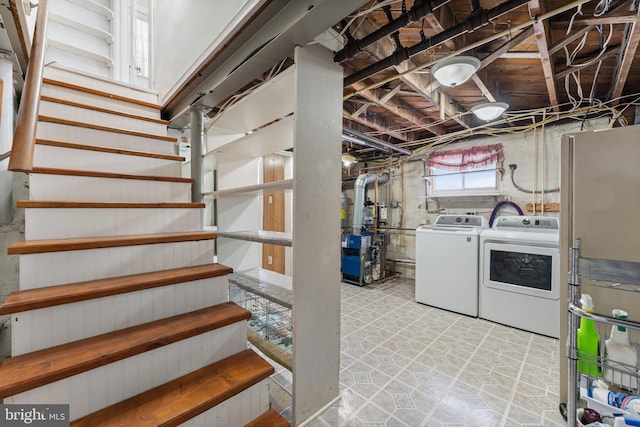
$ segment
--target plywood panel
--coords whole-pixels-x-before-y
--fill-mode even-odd
[[[284,192],[272,192],[263,194],[263,230],[285,232],[285,213]],[[285,248],[282,246],[264,244],[262,252],[262,267],[283,274],[285,273]],[[263,162],[263,183],[271,182],[283,180],[285,175],[284,160],[284,156],[273,154],[264,157]]]

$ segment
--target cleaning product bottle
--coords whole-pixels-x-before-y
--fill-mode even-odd
[[[581,318],[580,326],[577,332],[578,362],[578,371],[593,377],[598,377],[602,376],[599,360],[600,352],[600,336],[597,331],[593,319]],[[591,296],[587,294],[582,294],[580,301],[583,310],[589,312],[594,312],[594,305]]]
[[[619,326],[613,326],[610,338],[606,340],[604,356],[605,360],[604,378],[608,381],[612,382],[627,390],[636,390],[638,387],[638,376],[631,374],[637,372],[638,356],[637,347],[631,344],[628,333],[625,327]],[[622,319],[627,319],[628,313],[619,309],[614,309],[612,312],[615,318]]]

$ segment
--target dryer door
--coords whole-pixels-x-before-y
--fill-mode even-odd
[[[509,244],[494,242],[484,242],[483,251],[482,285],[496,289],[551,299],[559,299],[559,251],[557,247],[543,247]]]

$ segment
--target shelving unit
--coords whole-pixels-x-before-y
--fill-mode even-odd
[[[616,189],[637,187],[640,183],[640,170],[636,167],[640,148],[637,143],[640,133],[640,126],[628,126],[604,131],[590,131],[562,136],[561,151],[560,237],[561,251],[560,271],[571,272],[569,276],[561,275],[561,293],[569,296],[568,304],[561,312],[561,325],[560,344],[567,342],[567,353],[560,352],[560,377],[559,390],[560,402],[567,401],[569,425],[576,425],[575,409],[580,398],[579,380],[584,391],[593,378],[577,374],[578,357],[576,335],[581,317],[591,317],[599,329],[601,343],[607,339],[614,325],[627,327],[631,341],[637,344],[640,340],[640,291],[640,252],[637,248],[638,227],[637,213],[640,208],[640,197],[629,197]],[[580,309],[578,300],[582,292],[591,295],[597,313],[591,314]],[[629,322],[609,317],[613,309],[621,309],[629,314]],[[637,379],[637,367],[629,367],[626,373]],[[608,368],[606,361],[596,355],[595,362]],[[597,404],[585,398],[589,405]]]
[[[299,425],[332,404],[339,396],[340,217],[341,117],[342,69],[333,62],[331,51],[318,45],[295,49],[293,65],[278,75],[263,82],[226,108],[207,125],[207,147],[203,168],[208,181],[205,192],[205,202],[218,230],[217,251],[218,261],[233,268],[235,273],[229,277],[231,299],[252,311],[251,329],[290,354],[293,377],[293,425]],[[263,245],[284,246],[285,275],[268,270],[263,267]],[[275,219],[284,223],[284,231],[267,231],[262,214],[276,198],[284,201],[284,213]],[[263,173],[268,167],[266,159],[274,154],[284,167],[284,178],[272,177],[273,182],[264,182]]]
[[[594,320],[598,326],[601,342],[605,339],[608,329],[613,326],[626,327],[631,333],[631,341],[637,345],[640,334],[640,323],[582,310],[579,302],[583,285],[594,286],[614,291],[640,292],[640,264],[635,262],[582,258],[580,250],[581,240],[577,237],[570,251],[569,290],[569,328],[568,335],[569,371],[568,426],[577,426],[576,411],[580,399],[586,400],[589,406],[596,406],[596,410],[604,407],[611,412],[621,411],[590,399],[587,394],[589,386],[596,377],[579,372],[578,363],[597,364],[602,372],[609,369],[612,373],[609,385],[625,389],[630,393],[638,394],[640,381],[639,366],[632,366],[616,363],[613,367],[603,355],[592,355],[577,351],[577,330],[581,318],[588,318]]]

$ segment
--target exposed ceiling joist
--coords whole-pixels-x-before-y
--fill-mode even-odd
[[[555,112],[559,112],[559,99],[554,74],[553,63],[551,60],[548,48],[548,41],[546,21],[537,20],[537,22],[534,22],[533,27],[536,37],[541,63],[549,97],[550,104]],[[529,0],[529,10],[531,15],[536,17],[545,12],[541,3],[542,0]]]
[[[381,98],[380,97],[380,101],[384,104],[396,95],[402,88],[402,84],[399,84]],[[352,114],[351,115],[352,118],[358,116],[362,114],[368,109],[368,105],[366,104],[362,106]]]
[[[597,52],[593,54],[586,56],[576,58],[576,62],[589,64],[582,67],[567,67],[556,72],[556,79],[560,79],[573,72],[579,71],[589,67],[594,66],[599,62],[608,58],[618,56],[621,51],[621,46],[611,46],[603,53]]]
[[[348,109],[344,108],[343,111],[345,114],[345,119],[346,119],[375,130],[381,133],[406,142],[413,140],[413,133],[403,133],[397,132],[391,129],[389,125],[385,123],[380,123],[380,119],[370,118],[366,116],[351,117],[351,113]]]
[[[422,74],[408,74],[399,79],[431,103],[439,106],[439,101],[440,97],[439,92],[428,88],[431,82]],[[394,42],[389,37],[378,41],[375,46],[375,49],[369,48],[366,49],[367,53],[375,60],[379,60],[392,54],[395,50]],[[445,114],[466,128],[471,127],[467,116],[463,115],[464,110],[460,106],[454,103],[444,105]],[[375,30],[375,26],[365,19],[354,34],[354,37],[361,37]],[[401,73],[415,66],[412,60],[410,59],[394,67],[397,72]]]
[[[568,35],[562,39],[552,45],[548,50],[550,55],[552,55],[560,50],[564,47],[573,42],[583,37],[585,33],[595,29],[595,25],[591,25],[584,27],[577,31]]]
[[[528,38],[534,35],[534,30],[532,27],[528,27],[520,32],[519,34],[512,38],[483,59],[481,61],[480,69],[484,68],[496,60],[500,58],[510,50],[526,40]]]
[[[352,85],[356,90],[362,90],[359,94],[368,100],[377,104],[388,110],[394,114],[430,132],[435,135],[441,135],[446,133],[446,129],[440,124],[430,124],[426,120],[433,120],[432,118],[416,113],[411,105],[399,99],[390,99],[385,102],[381,102],[385,94],[380,89],[371,89],[363,90],[366,86],[364,82],[359,82]]]
[[[631,24],[627,24],[625,36],[623,43],[624,49],[621,57],[618,63],[617,71],[612,81],[613,82],[609,99],[616,99],[621,96],[632,64],[640,43],[640,8],[635,12],[635,21]]]
[[[607,15],[600,17],[595,17],[580,19],[575,20],[573,24],[576,26],[593,25],[598,25],[619,24],[630,23],[634,22],[635,18],[635,14],[627,14],[619,16],[611,15]],[[561,22],[557,24],[562,27],[564,23]]]

